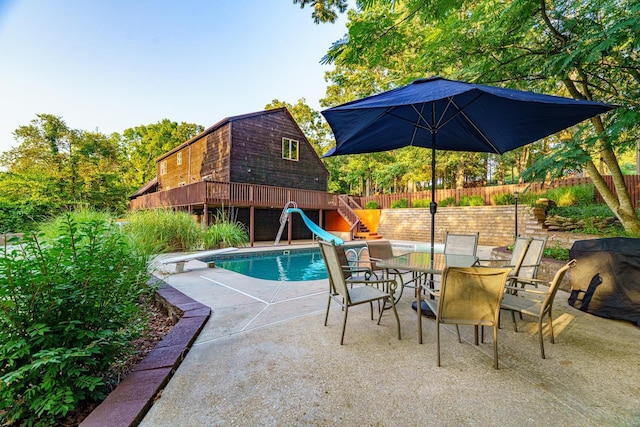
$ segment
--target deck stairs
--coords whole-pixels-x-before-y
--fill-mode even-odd
[[[383,237],[375,233],[370,231],[353,209],[363,209],[353,197],[345,195],[341,195],[338,197],[339,203],[338,212],[350,225],[350,231],[354,240],[369,240],[380,239]]]

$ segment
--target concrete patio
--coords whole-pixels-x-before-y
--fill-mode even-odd
[[[141,426],[308,425],[508,425],[603,426],[640,425],[640,329],[630,323],[598,318],[567,306],[568,293],[558,292],[554,310],[556,345],[545,339],[546,361],[540,358],[535,324],[530,317],[518,322],[519,330],[514,332],[509,315],[504,316],[498,339],[500,370],[493,370],[491,338],[474,347],[472,328],[461,327],[464,343],[458,343],[454,328],[442,328],[442,367],[436,367],[435,323],[427,318],[423,323],[425,344],[417,344],[417,315],[411,308],[410,292],[405,292],[398,306],[403,340],[397,341],[393,316],[385,312],[380,326],[370,320],[367,306],[354,307],[349,314],[344,345],[339,345],[343,313],[333,304],[327,328],[323,324],[327,298],[327,281],[299,282],[277,282],[254,279],[217,268],[210,269],[200,261],[189,262],[184,273],[163,275],[163,281],[212,309],[211,317],[168,385],[142,421]]]

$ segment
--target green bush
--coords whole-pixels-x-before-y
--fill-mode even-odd
[[[555,201],[558,207],[581,206],[588,206],[594,204],[594,189],[593,185],[581,185],[583,186],[565,187],[551,189],[544,193],[544,197],[548,198]]]
[[[248,233],[244,224],[230,221],[224,214],[220,214],[215,217],[214,223],[209,226],[203,233],[203,244],[205,249],[212,249],[224,247],[231,247],[242,246],[249,241]]]
[[[449,197],[441,200],[438,204],[439,206],[443,207],[452,206],[456,206],[456,201],[454,197]]]
[[[425,208],[430,206],[430,204],[431,200],[427,199],[417,199],[412,202],[412,206],[415,208]]]
[[[132,239],[135,245],[146,253],[151,254],[170,252],[181,252],[200,248],[202,244],[202,229],[188,213],[161,209],[141,211],[131,212],[126,218],[125,229]]]
[[[367,202],[365,206],[365,209],[380,209],[380,206],[378,202],[374,200],[371,200]]]
[[[460,199],[460,203],[459,201],[460,206],[483,206],[485,205],[484,201],[482,197],[478,195],[473,195],[475,196],[461,196]]]
[[[137,304],[142,294],[147,291],[147,258],[135,252],[117,226],[105,221],[96,220],[85,223],[76,222],[69,213],[60,223],[58,237],[48,239],[42,235],[25,237],[23,241],[12,241],[13,246],[0,250],[0,425],[50,425],[76,407],[79,402],[87,399],[98,400],[104,398],[108,386],[106,378],[110,366],[136,334],[140,310]]]
[[[401,208],[407,208],[408,206],[408,199],[403,199],[397,200],[391,203],[391,207],[392,209]]]
[[[515,203],[515,198],[513,194],[511,193],[505,193],[501,194],[497,194],[493,196],[493,201],[495,205],[511,205]]]

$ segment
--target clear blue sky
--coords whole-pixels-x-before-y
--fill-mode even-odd
[[[310,8],[301,9],[290,0],[227,0],[177,1],[155,0],[0,0],[0,153],[18,145],[11,133],[20,126],[26,125],[40,113],[60,115],[71,128],[111,133],[142,124],[156,123],[164,118],[209,126],[226,117],[262,110],[273,98],[293,104],[304,97],[312,108],[320,110],[318,100],[325,95],[324,73],[332,68],[318,63],[331,44],[346,33],[344,15],[337,24],[313,24]]]

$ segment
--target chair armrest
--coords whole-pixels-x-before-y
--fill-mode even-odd
[[[520,287],[507,285],[506,287],[505,285],[505,290],[512,290],[518,292],[516,293],[521,293],[521,292],[533,294],[538,295],[546,295],[550,292],[546,291],[545,291],[530,289],[525,289]]]
[[[385,279],[381,280],[347,280],[347,283],[352,284],[362,284],[370,286],[372,285],[381,284],[389,284],[390,294],[394,293],[398,286],[397,281],[394,279]]]

